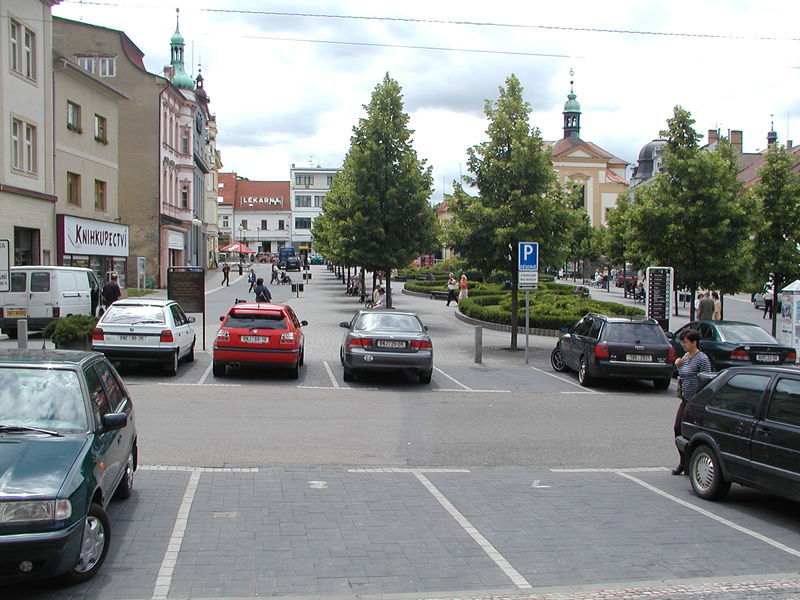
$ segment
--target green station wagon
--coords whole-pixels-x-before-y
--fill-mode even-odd
[[[94,576],[105,560],[109,548],[111,529],[105,509],[113,496],[128,498],[132,492],[134,471],[137,465],[137,441],[133,406],[127,389],[112,365],[99,353],[50,350],[0,350],[0,582],[5,583],[60,576],[65,583],[78,583]]]

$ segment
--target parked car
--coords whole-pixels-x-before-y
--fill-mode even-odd
[[[290,306],[279,304],[243,302],[233,306],[225,316],[220,317],[222,324],[217,333],[213,349],[213,360],[212,371],[215,378],[224,376],[228,367],[236,369],[243,367],[255,368],[276,367],[289,369],[291,379],[299,378],[299,369],[304,363],[304,334],[301,327],[307,326],[309,322],[299,320]]]
[[[667,389],[670,384],[676,353],[657,321],[653,319],[641,319],[622,317],[614,317],[593,313],[589,313],[569,329],[563,331],[551,355],[551,366],[555,371],[577,370],[579,383],[583,386],[591,386],[597,378],[620,377],[634,379],[650,379],[656,388]]]
[[[92,348],[115,362],[149,363],[159,363],[168,375],[175,375],[180,360],[193,361],[196,336],[193,325],[195,318],[185,314],[178,303],[172,300],[141,298],[129,298],[116,301],[108,308],[98,322],[92,336]]]
[[[416,374],[420,383],[427,384],[431,381],[433,366],[433,349],[431,339],[427,333],[427,327],[423,325],[416,313],[399,311],[391,309],[371,309],[358,311],[349,322],[341,322],[340,326],[348,329],[340,349],[340,360],[343,367],[343,377],[345,381],[353,381],[358,373],[372,371],[389,371],[408,370]]]
[[[316,254],[317,255],[312,255],[310,258],[310,264],[315,265],[321,265],[325,263],[324,258],[322,255]]]
[[[302,262],[300,257],[294,256],[290,256],[285,259],[285,271],[300,271],[302,266]]]
[[[702,320],[689,323],[674,333],[668,334],[678,356],[683,354],[679,339],[681,333],[688,329],[696,329],[700,335],[700,349],[709,357],[713,370],[722,370],[733,366],[756,365],[772,366],[794,364],[796,360],[796,352],[793,347],[780,344],[775,338],[760,327],[751,323],[732,321],[716,321]]]
[[[59,576],[67,583],[78,583],[93,577],[102,566],[109,550],[111,526],[105,509],[113,497],[127,498],[132,494],[134,472],[137,467],[138,448],[133,405],[129,392],[112,365],[98,353],[50,350],[0,350],[0,443],[4,448],[0,469],[0,582],[7,583]]]
[[[688,474],[693,490],[699,497],[710,500],[723,498],[733,482],[795,500],[800,501],[800,370],[775,367],[751,367],[730,368],[716,376],[708,373],[704,379],[711,381],[685,406],[680,435],[676,437],[676,445],[688,458]]]
[[[572,293],[582,298],[590,298],[590,291],[588,287],[580,285],[582,286],[577,286],[573,289]]]

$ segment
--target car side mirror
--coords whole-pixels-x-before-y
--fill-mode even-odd
[[[673,340],[675,339],[675,335],[674,332],[670,332],[668,331],[664,333],[669,340]]]
[[[127,414],[123,413],[109,413],[102,416],[101,420],[102,426],[102,430],[105,432],[120,429],[126,426],[128,422]]]
[[[193,316],[189,316],[187,317],[188,323],[192,323],[196,322],[196,318]]]
[[[428,326],[423,326],[424,330],[426,331],[428,330]]]
[[[302,320],[300,323],[301,326],[306,326],[308,325],[308,321],[306,320]]]
[[[339,326],[345,328],[349,328],[349,322],[341,322],[340,321]]]

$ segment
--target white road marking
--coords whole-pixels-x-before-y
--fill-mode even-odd
[[[463,389],[459,388],[455,389],[449,388],[433,388],[428,391],[435,392],[448,392],[471,393],[511,393],[511,390],[498,390],[476,389]]]
[[[552,472],[569,473],[617,473],[640,472],[656,472],[670,470],[665,467],[632,467],[630,468],[554,468],[548,469]]]
[[[659,495],[685,507],[695,511],[711,519],[772,546],[793,556],[800,558],[800,551],[785,545],[775,540],[733,522],[666,492],[633,476],[619,471],[619,475],[628,479]]]
[[[433,367],[435,371],[439,372],[440,373],[452,381],[456,384],[460,386],[465,390],[467,390],[471,391],[471,388],[470,388],[457,380],[437,367]]]
[[[212,360],[206,369],[198,382],[200,384],[204,384],[211,371],[213,367],[213,360]]]
[[[243,384],[236,384],[232,383],[226,384],[217,384],[219,383],[212,384],[196,383],[170,382],[158,382],[158,385],[167,386],[188,386],[219,387],[241,387]]]
[[[330,379],[334,388],[339,390],[340,386],[337,381],[333,374],[328,362],[329,361],[323,361],[323,364]]]
[[[328,485],[326,481],[316,480],[311,480],[313,481],[308,481],[307,483],[311,489],[327,489]]]
[[[174,527],[163,559],[157,577],[153,594],[151,600],[164,600],[168,597],[174,571],[188,522],[189,514],[202,471],[194,470],[191,474],[183,499],[179,508]]]
[[[414,475],[465,531],[484,551],[511,580],[519,589],[532,589],[531,585],[493,546],[454,506],[430,481],[421,471],[414,471]]]
[[[381,467],[377,468],[354,468],[348,469],[348,472],[353,473],[470,473],[469,469],[461,468],[414,468],[392,467]]]
[[[251,473],[260,472],[260,467],[199,467],[175,465],[139,465],[136,470],[161,471],[173,471],[196,472],[223,472],[246,473]]]
[[[552,486],[546,485],[542,485],[540,484],[540,480],[534,480],[531,487],[541,489],[545,488],[549,488]]]
[[[531,366],[530,368],[536,371],[552,377],[566,383],[581,389],[583,393],[587,393],[600,395],[604,395],[604,393],[599,391],[587,390],[578,384],[574,382],[549,372],[543,370],[536,367]]]

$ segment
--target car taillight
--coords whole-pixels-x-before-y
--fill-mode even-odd
[[[59,318],[60,316],[60,307],[52,307],[52,316],[55,318]]]
[[[740,349],[738,350],[733,350],[730,355],[730,360],[746,361],[750,361],[748,355],[746,351]]]
[[[290,331],[282,333],[280,340],[280,344],[295,344],[295,333]]]
[[[171,330],[162,330],[161,334],[160,335],[160,342],[173,342],[174,340],[173,335]]]
[[[411,340],[411,349],[427,349],[432,348],[431,342],[426,340]]]
[[[216,336],[217,340],[220,340],[229,342],[230,340],[230,336],[228,331],[224,329],[219,329]]]
[[[602,343],[596,345],[594,351],[594,356],[598,358],[609,358],[610,354],[608,344]]]
[[[99,340],[104,340],[104,333],[102,329],[100,328],[95,328],[91,334],[91,338],[93,341],[96,340],[101,341]]]
[[[354,338],[349,341],[348,345],[350,346],[371,347],[373,341],[369,338]]]
[[[667,359],[668,362],[674,362],[676,359],[676,353],[674,347],[670,346],[668,350]]]
[[[790,351],[787,355],[785,361],[785,362],[790,363],[795,363],[796,361],[796,352],[794,351]]]

